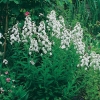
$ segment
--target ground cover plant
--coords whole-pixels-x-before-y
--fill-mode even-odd
[[[81,11],[85,6],[85,3],[92,4],[96,4],[95,6],[97,7],[97,4],[92,2],[92,0],[87,1],[83,0],[74,2],[73,0],[69,0],[66,2],[56,1],[52,1],[46,0],[45,4],[52,2],[52,7],[44,10],[42,8],[42,13],[32,14],[32,5],[29,11],[28,7],[22,8],[26,11],[21,10],[25,18],[25,20],[22,16],[21,20],[9,24],[5,26],[5,25],[1,24],[0,43],[0,99],[3,100],[99,100],[100,98],[100,74],[99,76],[100,70],[100,55],[99,46],[100,46],[98,30],[94,30],[98,27],[89,27],[90,21],[88,23],[85,16],[85,10],[83,14]],[[7,1],[3,1],[1,0],[1,4],[4,4],[8,3],[8,7],[10,7],[10,3],[14,4],[21,9],[20,3],[24,4],[29,1],[24,2],[24,1],[20,2],[19,0]],[[39,8],[44,2],[38,2],[41,0],[36,0],[35,4],[40,3]],[[60,5],[61,9],[55,7],[53,5]],[[37,19],[33,18],[34,14],[39,18]],[[92,25],[95,23],[97,19],[94,19],[94,22],[90,24]],[[97,15],[93,16],[91,15],[92,18],[97,17]],[[29,5],[34,1],[30,1]],[[93,35],[95,31],[97,35]],[[13,10],[8,9],[9,12]],[[92,12],[89,8],[88,11]],[[8,15],[3,18],[7,18]],[[89,33],[91,29],[92,33]],[[46,11],[48,13],[46,16]],[[99,26],[99,21],[97,23]],[[98,2],[100,1],[95,1]]]

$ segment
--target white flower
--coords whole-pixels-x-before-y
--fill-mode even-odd
[[[47,52],[47,50],[43,47],[42,46],[43,53],[46,54]]]
[[[83,37],[83,32],[79,23],[78,22],[74,28],[75,29],[71,31],[72,37],[73,38],[71,38],[75,46],[75,48],[76,48],[78,53],[84,55],[85,49],[85,45],[82,41]],[[81,31],[80,32],[80,30],[81,30]]]
[[[2,45],[3,44],[0,40],[0,44]]]
[[[3,62],[6,66],[8,64],[8,60],[4,59]]]
[[[42,44],[45,45],[45,41],[42,41]]]
[[[11,86],[14,88],[17,86],[13,85]]]
[[[72,31],[66,28],[64,21],[64,18],[61,16],[59,16],[59,19],[56,19],[56,13],[53,9],[47,16],[48,20],[46,20],[47,24],[46,25],[44,21],[39,22],[41,23],[37,27],[34,21],[33,22],[30,16],[26,16],[24,23],[24,25],[21,31],[22,32],[19,32],[18,25],[18,23],[11,28],[8,32],[9,33],[13,33],[10,36],[10,43],[13,44],[15,42],[23,42],[24,44],[27,43],[29,44],[29,55],[33,54],[34,52],[41,53],[38,51],[42,50],[41,57],[43,54],[50,53],[48,54],[52,55],[52,47],[55,43],[53,39],[52,41],[52,38],[58,38],[59,41],[60,39],[60,48],[63,49],[68,50],[69,45],[70,47],[70,42],[73,42],[74,46],[74,47],[77,51],[76,52],[80,54],[80,58],[81,62],[76,66],[86,66],[86,68],[85,69],[89,67],[90,66],[94,66],[95,69],[98,68],[100,69],[100,54],[97,54],[93,52],[90,55],[86,53],[85,55],[85,45],[83,41],[83,30],[79,22],[77,23]],[[48,32],[48,30],[51,36],[49,40],[49,35],[45,32]],[[8,62],[4,59],[3,63],[7,64]],[[33,65],[36,64],[32,61],[29,62]],[[0,37],[1,39],[2,35],[0,32]],[[1,45],[3,43],[1,42],[0,42]],[[39,15],[42,16],[42,14]],[[51,30],[51,33],[50,31]]]
[[[85,67],[85,70],[87,70],[87,67]]]
[[[29,54],[30,55],[33,53],[30,51]]]
[[[30,43],[29,53],[31,56],[32,52],[35,52],[33,51],[38,52],[39,52],[39,48],[37,40],[34,38],[32,39],[31,37],[30,40],[31,38]]]
[[[3,36],[2,33],[0,33],[0,40]]]
[[[91,52],[90,57],[91,55],[91,59],[90,66],[93,66],[95,70],[96,69],[100,69],[100,54],[96,54],[96,52]]]
[[[39,13],[39,16],[45,16],[41,13]]]
[[[30,63],[33,65],[35,65],[35,62],[31,60]]]
[[[4,90],[1,86],[0,91],[2,94],[4,91]]]
[[[50,52],[50,55],[52,55],[52,52]]]
[[[67,47],[64,45],[61,46],[62,50],[63,49]]]
[[[90,60],[90,57],[86,52],[85,56],[84,54],[81,60],[81,66],[87,66],[88,68]]]

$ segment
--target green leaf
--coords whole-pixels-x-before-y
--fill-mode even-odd
[[[68,0],[68,2],[72,3],[72,0]]]
[[[0,3],[4,2],[2,3],[7,3],[7,0],[0,0]]]
[[[45,0],[46,2],[51,3],[50,0]]]
[[[19,4],[19,0],[14,0],[14,3]]]
[[[100,38],[100,33],[97,35],[95,36],[98,38]]]
[[[0,0],[0,3],[4,2],[2,1],[4,0]]]
[[[11,9],[12,13],[18,16],[20,13],[19,9],[16,7]]]
[[[65,5],[64,4],[64,2],[58,1],[58,4],[61,6]]]
[[[64,0],[66,4],[71,3],[72,3],[72,0]]]

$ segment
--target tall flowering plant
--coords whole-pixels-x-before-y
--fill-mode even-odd
[[[25,13],[25,19],[24,24],[22,28],[18,27],[19,23],[16,23],[13,27],[8,30],[7,34],[9,35],[9,39],[8,44],[9,42],[9,47],[7,48],[11,48],[6,52],[7,56],[2,61],[2,65],[10,69],[11,69],[11,71],[15,72],[16,84],[19,88],[21,84],[22,85],[21,90],[23,90],[23,98],[33,99],[32,97],[37,100],[42,98],[43,99],[51,99],[49,100],[57,99],[57,100],[61,99],[62,100],[67,99],[71,99],[75,98],[72,96],[78,95],[78,93],[81,89],[81,84],[83,81],[77,79],[81,76],[75,77],[78,67],[83,67],[86,71],[89,67],[93,66],[94,69],[99,69],[99,66],[100,62],[99,57],[100,55],[95,53],[96,52],[91,51],[91,53],[86,52],[86,46],[84,42],[83,41],[83,30],[79,22],[76,23],[75,27],[71,30],[66,28],[66,26],[64,22],[64,18],[60,15],[57,20],[56,15],[56,13],[53,9],[47,16],[47,20],[45,21],[41,21],[38,26],[35,23],[35,21],[32,21],[29,11]],[[13,80],[9,77],[5,77],[7,78],[5,79],[6,83],[11,83],[12,81]],[[1,93],[4,93],[5,89],[1,87]],[[5,38],[1,33],[0,35],[0,39],[1,39]],[[5,70],[5,75],[7,76],[9,72]],[[2,51],[0,51],[0,56],[4,55]],[[0,42],[1,47],[3,44],[3,42]],[[29,97],[27,97],[27,94],[29,94]],[[20,87],[19,92],[18,96],[20,93]],[[26,90],[28,91],[26,94]],[[76,91],[73,90],[76,89]]]
[[[76,50],[77,48],[77,53],[81,55],[80,56],[81,62],[77,65],[80,66],[85,66],[86,68],[90,66],[94,66],[94,68],[99,68],[99,66],[96,67],[95,65],[99,64],[99,60],[98,62],[95,62],[95,60],[93,56],[92,58],[93,52],[91,52],[91,54],[86,53],[86,49],[85,51],[86,46],[84,42],[83,41],[83,30],[79,22],[77,23],[73,30],[67,29],[64,22],[64,18],[61,16],[59,16],[58,20],[56,17],[56,13],[53,9],[47,16],[46,25],[44,21],[41,21],[39,25],[40,26],[36,26],[35,22],[33,21],[29,15],[31,14],[28,12],[25,13],[26,18],[25,19],[23,28],[19,32],[18,23],[12,27],[8,33],[10,36],[10,44],[12,45],[17,42],[18,43],[26,44],[27,43],[29,44],[29,48],[28,51],[30,56],[36,52],[41,55],[49,53],[51,56],[52,54],[52,46],[55,45],[53,38],[56,38],[60,40],[60,45],[58,46],[62,49],[68,49],[70,45],[70,43],[73,43],[75,48]],[[51,37],[47,37],[50,35],[46,32],[49,32]],[[95,63],[93,63],[94,61]]]

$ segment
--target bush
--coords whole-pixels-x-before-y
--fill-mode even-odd
[[[0,87],[1,96],[0,98],[6,100],[16,100],[14,99],[21,100],[55,100],[90,100],[88,99],[94,100],[94,99],[98,100],[99,98],[99,80],[98,73],[99,73],[98,69],[100,69],[99,65],[100,61],[99,62],[100,55],[95,52],[92,51],[93,47],[90,51],[88,47],[86,47],[89,43],[92,40],[90,35],[85,34],[85,36],[86,42],[85,43],[83,41],[83,30],[79,22],[76,25],[73,30],[71,30],[67,29],[64,22],[64,18],[62,16],[58,16],[56,19],[56,14],[54,10],[47,15],[47,20],[45,21],[41,21],[37,27],[35,23],[31,18],[29,12],[26,13],[26,17],[24,22],[24,26],[20,28],[21,23],[16,23],[13,27],[9,29],[7,33],[10,37],[6,39],[1,33],[0,35],[1,43],[0,41],[1,46],[6,45],[2,43],[4,38],[7,42],[7,51],[5,52],[0,51],[1,55],[2,53],[3,58],[0,59],[2,62],[0,66],[1,71],[0,73],[1,77],[0,78],[1,82]],[[92,74],[94,74],[94,77],[91,77]],[[95,93],[92,96],[91,93]],[[95,78],[95,82],[94,80],[93,78]],[[86,43],[88,43],[87,45],[85,44]],[[12,81],[15,80],[14,82]]]
[[[30,95],[29,100],[47,100],[59,100],[57,99],[66,100],[70,100],[77,94],[80,89],[80,88],[81,83],[79,86],[76,80],[77,80],[77,77],[75,77],[77,68],[77,64],[79,63],[79,56],[80,55],[76,54],[76,50],[72,47],[74,46],[72,44],[71,47],[66,51],[67,50],[63,50],[58,47],[57,46],[53,47],[52,56],[48,55],[43,55],[40,62],[41,62],[39,66],[33,65],[35,66],[31,66],[31,68],[29,72],[31,72],[28,76],[26,80],[27,80],[27,85],[29,92]]]

